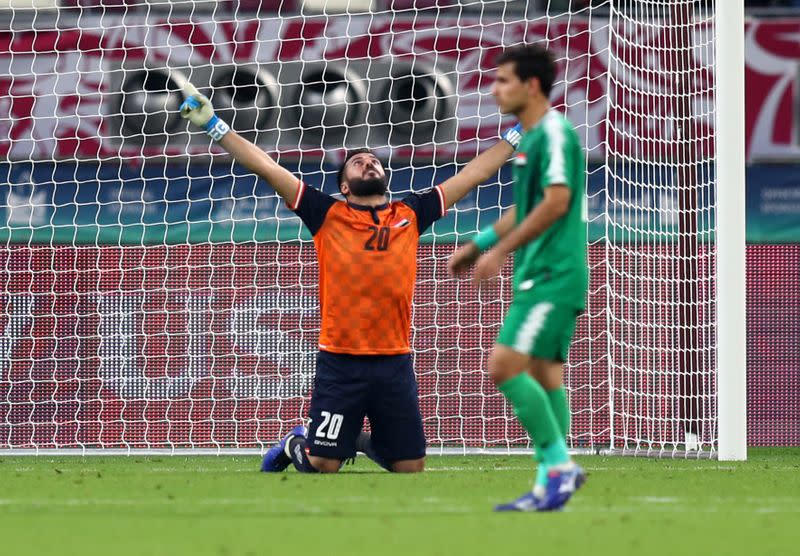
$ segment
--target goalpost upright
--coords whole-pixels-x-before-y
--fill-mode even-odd
[[[718,460],[746,460],[747,451],[746,400],[746,330],[745,281],[745,157],[744,20],[744,0],[718,0],[715,4],[716,34],[716,92],[716,178],[717,320],[717,348]]]

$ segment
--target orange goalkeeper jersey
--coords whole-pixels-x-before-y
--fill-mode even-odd
[[[319,264],[319,288],[321,315],[320,349],[328,352],[358,355],[388,355],[410,353],[411,306],[416,277],[416,261],[419,236],[436,220],[445,214],[444,195],[438,186],[425,193],[409,195],[401,200],[372,208],[338,200],[301,182],[296,198],[290,207],[303,221],[313,235]]]

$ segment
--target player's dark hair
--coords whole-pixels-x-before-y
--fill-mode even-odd
[[[341,190],[341,185],[344,174],[345,167],[350,159],[357,155],[367,153],[372,155],[372,151],[368,148],[357,148],[359,149],[350,150],[347,154],[337,173],[337,187]]]
[[[534,77],[538,79],[542,91],[545,96],[549,97],[556,76],[556,65],[552,54],[545,48],[537,44],[522,44],[505,49],[496,59],[496,65],[514,63],[514,72],[522,82]]]

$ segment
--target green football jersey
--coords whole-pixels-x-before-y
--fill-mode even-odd
[[[514,296],[523,295],[529,291],[535,291],[537,297],[544,297],[556,302],[581,309],[585,308],[586,291],[588,287],[586,209],[585,191],[586,183],[586,171],[583,150],[576,132],[568,120],[552,108],[536,125],[524,134],[513,159],[514,197],[518,226],[543,199],[545,187],[556,184],[565,184],[572,192],[569,210],[548,228],[541,236],[516,250],[514,265]]]

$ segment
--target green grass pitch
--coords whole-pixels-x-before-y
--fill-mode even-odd
[[[532,479],[531,459],[521,456],[430,457],[425,474],[400,476],[380,471],[364,457],[338,475],[260,474],[258,457],[94,457],[90,458],[0,457],[0,553],[7,555],[170,555],[359,554],[506,555],[737,554],[800,554],[800,449],[751,450],[749,461],[742,463],[685,460],[588,457],[578,458],[590,473],[589,481],[561,514],[493,514],[492,505],[520,495]]]

